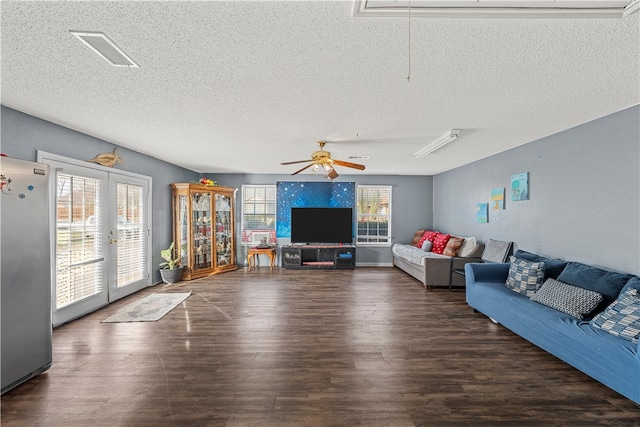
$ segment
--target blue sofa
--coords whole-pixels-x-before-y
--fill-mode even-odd
[[[513,255],[517,258],[546,264],[544,279],[552,278],[570,285],[593,290],[603,295],[603,300],[589,315],[582,320],[531,300],[527,297],[504,286],[510,270],[510,263],[471,263],[465,265],[466,283],[466,300],[471,307],[527,340],[571,365],[640,405],[640,345],[593,326],[589,322],[596,314],[604,310],[621,295],[631,288],[640,290],[640,277],[609,271],[579,263],[547,258],[519,250]]]

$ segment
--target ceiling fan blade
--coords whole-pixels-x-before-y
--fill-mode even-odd
[[[292,175],[293,175],[297,174],[314,165],[314,163],[310,163],[310,164],[306,166],[291,174]]]
[[[337,165],[352,168],[361,170],[365,170],[365,166],[360,164],[349,162],[344,161],[340,160],[335,160],[334,158],[333,162]]]
[[[330,168],[332,169],[330,171],[326,173],[327,178],[332,179],[334,179],[338,177],[339,176],[337,172],[334,168]]]
[[[282,165],[286,165],[300,163],[313,161],[310,159],[306,159],[308,160],[302,160],[296,161],[284,162],[280,164]]]

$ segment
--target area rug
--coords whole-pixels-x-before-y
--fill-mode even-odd
[[[133,302],[125,306],[108,318],[102,321],[102,323],[129,322],[143,322],[156,321],[160,319],[191,295],[190,291],[189,293],[155,293]]]

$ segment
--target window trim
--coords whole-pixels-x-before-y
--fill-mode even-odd
[[[356,185],[356,220],[355,241],[357,246],[378,247],[388,247],[392,246],[392,193],[393,185],[372,185],[368,184],[366,185]],[[388,211],[386,215],[388,219],[388,231],[386,237],[388,241],[382,242],[363,242],[359,241],[358,227],[357,227],[359,215],[357,211],[360,188],[366,188],[387,189],[389,196]]]
[[[256,246],[259,242],[247,242],[243,241],[243,237],[245,230],[245,190],[248,188],[271,188],[274,192],[274,198],[273,205],[274,209],[273,218],[274,220],[273,229],[269,230],[270,234],[274,237],[268,242],[271,244],[277,244],[276,229],[276,213],[277,203],[276,184],[243,184],[241,187],[242,190],[241,195],[240,226],[239,245],[241,247]],[[266,205],[271,204],[266,202],[264,204]]]

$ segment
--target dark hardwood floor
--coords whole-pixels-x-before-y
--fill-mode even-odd
[[[243,270],[172,285],[157,285],[54,330],[54,361],[51,369],[1,397],[2,426],[418,426],[640,426],[639,406],[472,310],[466,303],[464,291],[425,290],[417,280],[394,268],[357,268],[352,271],[289,271],[262,267],[250,272]],[[99,323],[124,305],[147,294],[157,292],[182,292],[190,290],[194,294],[158,322]]]

